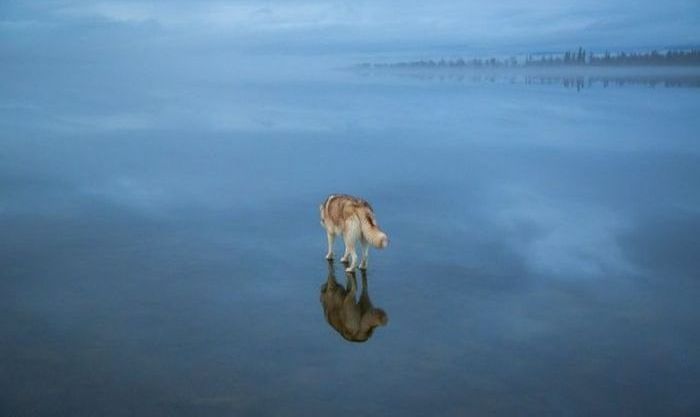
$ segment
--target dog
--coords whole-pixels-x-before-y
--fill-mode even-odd
[[[362,269],[362,290],[359,298],[356,302],[357,281],[354,274],[349,273],[346,275],[347,283],[345,287],[336,281],[332,261],[328,260],[328,281],[321,286],[320,299],[326,320],[332,328],[336,330],[344,339],[353,342],[365,342],[371,337],[376,327],[387,325],[388,317],[384,310],[374,307],[369,297],[366,272]]]
[[[325,228],[328,241],[328,251],[326,255],[327,260],[333,260],[333,243],[337,235],[342,235],[345,245],[345,252],[340,262],[346,263],[350,259],[346,272],[353,272],[357,266],[357,255],[355,251],[355,244],[359,240],[362,247],[362,258],[359,268],[363,270],[367,268],[369,245],[382,249],[388,246],[389,240],[387,235],[379,228],[372,208],[368,202],[356,197],[340,194],[331,194],[320,206],[321,225]]]

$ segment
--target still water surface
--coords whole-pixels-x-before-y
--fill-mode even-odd
[[[129,82],[105,82],[107,69],[85,70],[53,84],[50,74],[31,79],[19,71],[4,86],[0,163],[0,414],[10,416],[154,416],[467,415],[612,416],[693,415],[700,410],[699,244],[700,222],[700,89],[674,84],[625,83],[571,88],[565,82],[497,82],[476,78],[378,76],[330,70],[323,74],[237,81],[223,75],[186,79],[123,75]],[[349,342],[327,322],[321,296],[332,278],[340,292],[348,282],[341,265],[324,261],[325,235],[318,222],[318,203],[335,191],[368,198],[392,243],[386,250],[371,252],[368,275],[356,277],[356,292],[387,316],[363,343]]]

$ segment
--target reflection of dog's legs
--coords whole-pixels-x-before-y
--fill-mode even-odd
[[[367,290],[363,287],[360,297],[358,301],[358,305],[362,314],[369,312],[373,309],[373,305],[369,297]]]
[[[327,280],[321,287],[321,294],[325,293],[329,290],[333,291],[339,284],[336,280],[332,259],[327,262],[328,266],[328,273]]]
[[[326,259],[329,260],[333,259],[333,245],[335,237],[334,233],[328,232],[327,233],[328,247],[328,251],[326,255]]]
[[[372,308],[372,305],[369,297],[368,290],[368,283],[366,270],[361,270],[362,286],[361,294],[358,305],[359,304],[362,310],[362,311],[366,311]]]
[[[328,260],[327,264],[328,268],[328,280],[334,280],[335,282],[335,273],[334,269],[333,262],[332,260]]]
[[[362,253],[362,260],[361,260],[359,268],[366,271],[367,267],[368,257],[369,247],[368,243],[365,239],[361,239]]]
[[[355,273],[347,273],[346,276],[346,299],[350,299],[354,302],[357,289],[357,285],[356,278],[354,274]]]

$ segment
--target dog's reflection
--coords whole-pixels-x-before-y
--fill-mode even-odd
[[[327,322],[346,340],[354,342],[365,342],[371,337],[376,327],[386,325],[388,320],[387,314],[381,308],[374,308],[369,297],[366,271],[361,271],[362,283],[362,290],[359,298],[356,302],[357,283],[354,273],[346,273],[346,287],[336,281],[332,260],[328,261],[328,279],[321,287],[320,298]]]

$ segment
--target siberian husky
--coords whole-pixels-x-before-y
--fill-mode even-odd
[[[357,264],[357,255],[355,251],[355,244],[359,240],[362,246],[363,256],[359,268],[366,269],[369,248],[369,244],[381,249],[386,247],[389,241],[388,236],[379,229],[372,207],[367,201],[353,196],[338,194],[331,194],[320,206],[321,225],[326,229],[328,244],[328,251],[325,259],[333,260],[333,243],[336,235],[342,235],[345,245],[345,252],[340,262],[347,262],[350,257],[350,264],[346,269],[347,273],[354,271]]]

